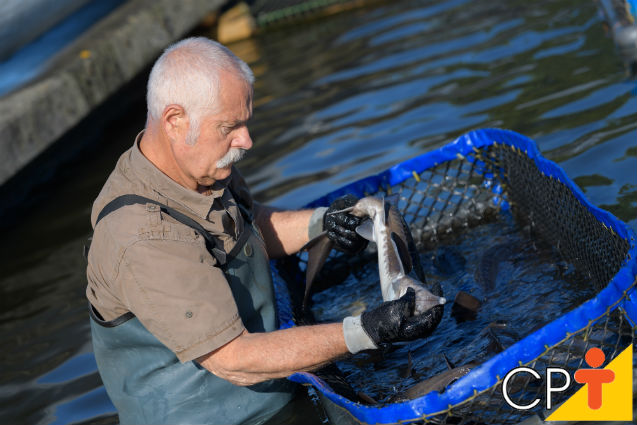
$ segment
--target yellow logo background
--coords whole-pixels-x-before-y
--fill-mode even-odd
[[[588,385],[585,385],[553,412],[546,420],[551,421],[632,421],[633,403],[633,355],[632,344],[604,368],[615,371],[615,381],[602,386],[602,405],[598,410],[589,409],[588,404]]]

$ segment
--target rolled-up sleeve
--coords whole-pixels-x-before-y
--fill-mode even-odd
[[[139,241],[128,247],[122,258],[117,280],[124,302],[146,328],[175,354],[181,362],[193,360],[224,345],[241,334],[244,329],[233,295],[222,270],[215,265],[214,258],[202,249],[201,241],[189,241],[153,239]]]

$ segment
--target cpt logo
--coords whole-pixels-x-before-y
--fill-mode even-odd
[[[627,348],[604,368],[600,368],[605,360],[605,354],[598,348],[590,348],[585,355],[585,362],[590,367],[578,369],[574,375],[575,382],[586,384],[567,400],[548,417],[546,421],[632,421],[633,355],[632,345]],[[546,409],[550,411],[552,407],[551,394],[565,391],[571,385],[571,377],[565,369],[559,368],[546,368]],[[540,403],[540,399],[536,399],[530,404],[520,405],[512,401],[509,395],[509,381],[518,373],[529,373],[536,379],[542,379],[536,370],[526,367],[519,367],[512,370],[505,376],[502,386],[503,397],[510,406],[520,410],[529,410]],[[561,374],[565,379],[564,385],[553,387],[552,374]]]

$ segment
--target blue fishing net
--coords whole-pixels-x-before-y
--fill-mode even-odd
[[[292,381],[313,386],[333,422],[400,423],[415,421],[429,423],[517,423],[530,415],[547,416],[540,402],[535,409],[523,411],[514,409],[506,404],[501,393],[502,379],[511,369],[523,365],[536,369],[541,375],[547,367],[561,367],[572,373],[582,365],[584,351],[593,346],[601,348],[609,361],[634,342],[637,319],[637,264],[634,232],[611,214],[590,204],[581,191],[556,164],[542,157],[533,141],[517,133],[495,129],[472,131],[444,147],[398,164],[382,173],[362,179],[317,199],[309,207],[324,206],[345,193],[352,193],[358,196],[399,194],[398,207],[409,224],[416,243],[421,250],[434,249],[448,238],[479,224],[494,221],[494,217],[505,212],[551,247],[560,260],[572,266],[594,286],[596,296],[538,329],[476,367],[441,392],[435,391],[405,402],[373,405],[347,390],[347,386],[322,373],[298,373],[289,377]],[[285,328],[302,324],[295,294],[305,284],[301,257],[272,263],[280,327]],[[544,387],[530,384],[527,375],[517,375],[510,384],[511,398],[520,405],[541,397]],[[331,276],[346,275],[356,267],[355,261],[335,252],[327,263],[325,273]],[[571,395],[578,387],[572,385],[570,391],[554,394],[552,402],[556,405]]]

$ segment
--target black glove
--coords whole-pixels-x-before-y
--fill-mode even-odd
[[[400,341],[409,341],[415,339],[411,331],[411,320],[414,319],[413,314],[415,307],[415,292],[413,288],[408,288],[407,293],[397,300],[385,302],[378,307],[370,311],[366,311],[362,313],[361,318],[362,327],[377,346]]]
[[[343,328],[346,343],[350,352],[354,353],[367,349],[375,349],[387,344],[402,341],[409,341],[419,338],[422,334],[418,316],[413,316],[415,305],[415,292],[412,288],[408,288],[407,292],[399,299],[382,303],[381,305],[372,310],[363,312],[361,316],[354,317],[350,316],[344,319]]]
[[[334,242],[337,249],[350,254],[355,254],[363,250],[367,245],[368,241],[355,232],[356,227],[361,223],[362,219],[345,212],[334,214],[329,213],[351,207],[359,200],[354,196],[349,194],[338,198],[330,205],[323,218],[323,228],[327,233],[328,238]]]

